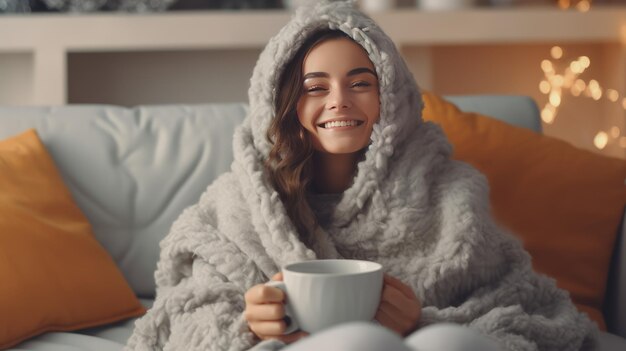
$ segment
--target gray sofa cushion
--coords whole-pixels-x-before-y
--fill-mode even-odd
[[[16,134],[28,128],[36,128],[59,168],[75,199],[92,224],[97,239],[113,257],[138,296],[152,297],[154,293],[154,273],[159,253],[158,243],[167,234],[172,223],[187,206],[196,202],[206,187],[218,175],[229,169],[232,159],[232,133],[245,115],[246,108],[244,104],[212,105],[181,106],[179,105],[141,107],[134,109],[109,106],[69,106],[54,108],[0,108],[0,140]]]

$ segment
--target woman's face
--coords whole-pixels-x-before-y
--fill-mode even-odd
[[[334,154],[345,154],[357,152],[368,145],[374,123],[378,121],[380,108],[378,82],[374,67],[362,47],[347,38],[338,38],[324,41],[310,50],[303,63],[303,91],[297,105],[298,120],[309,133],[316,151]]]

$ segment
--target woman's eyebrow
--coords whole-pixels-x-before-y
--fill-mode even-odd
[[[376,77],[377,77],[376,73],[369,68],[365,67],[361,67],[350,70],[347,75],[348,76],[350,76],[359,74],[364,73],[369,73]]]
[[[364,67],[361,67],[350,70],[347,74],[347,76],[351,76],[363,73],[369,73],[376,77],[377,77],[376,73],[372,70],[370,68]],[[317,78],[321,77],[324,78],[328,78],[329,74],[325,72],[309,72],[303,76],[303,80],[305,80],[311,78]]]
[[[325,72],[312,72],[308,73],[303,76],[303,80],[304,80],[311,78],[316,78],[321,77],[328,78],[329,76],[329,74]]]

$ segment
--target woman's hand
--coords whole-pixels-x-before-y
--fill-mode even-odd
[[[286,324],[284,320],[285,314],[284,304],[285,296],[284,292],[277,288],[261,284],[251,287],[246,293],[245,298],[246,307],[244,313],[244,317],[247,321],[250,329],[258,337],[263,340],[270,339],[277,339],[287,344],[292,343],[309,334],[300,331],[285,335],[282,334],[286,329]],[[283,281],[282,273],[278,273],[271,278],[274,280]]]
[[[377,312],[375,318],[380,324],[394,331],[403,336],[405,336],[414,330],[421,315],[421,304],[411,288],[397,279],[385,273],[384,278],[384,284],[381,296],[381,302]]]

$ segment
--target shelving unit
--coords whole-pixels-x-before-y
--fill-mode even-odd
[[[177,12],[141,15],[109,13],[76,15],[66,14],[40,14],[13,16],[0,16],[0,104],[35,105],[57,105],[69,103],[108,103],[126,105],[153,103],[224,101],[245,101],[248,80],[259,52],[268,40],[288,21],[290,15],[287,11],[273,10],[269,11],[219,11]],[[626,6],[597,6],[585,13],[544,7],[480,8],[460,11],[430,12],[408,9],[372,14],[372,18],[389,34],[401,50],[410,68],[422,87],[444,93],[472,93],[465,90],[455,90],[454,77],[450,77],[451,66],[443,67],[438,63],[443,61],[470,69],[475,66],[494,67],[494,72],[511,63],[501,59],[510,53],[533,58],[552,45],[572,46],[574,52],[581,47],[593,49],[603,68],[596,71],[611,86],[626,93]],[[490,81],[500,79],[500,85],[486,84],[470,80],[463,82],[477,87],[476,93],[484,93],[490,86],[494,93],[503,93],[510,76],[489,77]],[[592,129],[617,121],[624,131],[623,110],[615,110],[603,122],[594,122]],[[539,62],[530,61],[525,65],[513,69],[515,74],[537,76]],[[542,99],[535,86],[528,91],[530,82],[523,86],[511,87],[510,93],[523,93]],[[473,58],[477,62],[467,63],[462,60],[468,53],[485,52]]]

